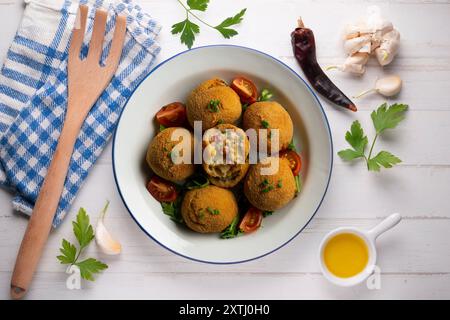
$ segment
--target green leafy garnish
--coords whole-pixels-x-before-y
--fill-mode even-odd
[[[239,13],[222,21],[219,25],[215,26],[208,23],[203,20],[192,11],[197,11],[206,12],[210,0],[187,0],[186,6],[181,0],[177,0],[180,5],[186,10],[186,19],[173,25],[171,32],[175,35],[181,33],[180,40],[184,44],[190,49],[191,49],[195,40],[195,35],[200,32],[200,27],[196,24],[189,20],[190,16],[194,17],[198,21],[211,28],[216,30],[221,33],[223,37],[228,39],[238,34],[238,31],[229,27],[239,24],[242,20],[247,9],[242,9]]]
[[[214,27],[217,30],[222,34],[224,38],[228,39],[238,34],[239,33],[235,30],[228,27],[238,24],[241,22],[246,11],[246,9],[242,9],[239,13],[232,17],[227,18],[218,25]]]
[[[185,185],[186,189],[190,190],[195,189],[203,188],[209,185],[210,183],[209,179],[204,175],[202,174],[197,174],[188,181]]]
[[[181,197],[179,197],[173,202],[161,202],[162,209],[164,214],[168,215],[170,218],[172,220],[179,223],[184,223],[181,213]]]
[[[292,139],[288,146],[288,150],[295,151],[296,151],[296,149],[293,139]]]
[[[90,223],[89,217],[84,209],[80,208],[75,221],[72,222],[74,234],[79,244],[79,250],[76,246],[65,239],[62,239],[62,244],[59,250],[61,254],[57,258],[61,264],[76,265],[80,270],[81,277],[86,280],[94,281],[93,274],[99,273],[99,272],[108,268],[108,266],[102,262],[93,258],[89,258],[82,261],[79,261],[80,256],[85,248],[89,245],[94,238],[94,233],[92,225]]]
[[[159,124],[159,130],[160,132],[166,129],[167,127],[161,124]]]
[[[386,103],[384,103],[376,110],[371,113],[371,118],[376,131],[375,137],[372,142],[368,156],[366,156],[365,150],[368,143],[368,139],[363,130],[360,124],[357,120],[352,123],[350,130],[346,132],[345,138],[346,140],[352,148],[339,151],[338,154],[343,160],[348,161],[360,158],[364,158],[367,164],[368,171],[380,171],[380,167],[391,168],[402,161],[399,158],[387,151],[380,151],[376,156],[372,157],[372,154],[375,143],[379,135],[387,129],[394,129],[405,117],[405,111],[407,110],[408,106],[404,104],[394,104],[388,107]]]
[[[268,127],[269,129],[269,122],[265,120],[262,120],[261,123],[262,127],[267,129]]]
[[[242,106],[243,111],[245,112],[247,109],[249,105],[250,104],[244,103]]]
[[[210,214],[214,215],[218,215],[220,214],[220,210],[216,209],[215,209],[208,207],[207,209]]]
[[[296,196],[301,190],[302,185],[300,176],[298,175],[296,176],[295,177],[295,184],[296,188],[295,192]]]
[[[228,239],[236,237],[239,233],[238,226],[239,219],[239,215],[237,215],[226,229],[221,232],[220,237],[220,238],[224,239]]]
[[[264,218],[268,216],[270,216],[275,212],[273,211],[263,211],[262,213]]]
[[[282,180],[279,180],[277,184],[278,189],[279,188],[282,188]]]
[[[216,99],[212,99],[214,100],[210,100],[207,106],[207,109],[211,112],[216,113],[220,111],[219,108],[220,104],[221,104],[220,100]]]
[[[270,100],[273,96],[273,93],[271,92],[267,89],[263,89],[261,92],[260,97],[259,95],[258,101],[266,101]]]

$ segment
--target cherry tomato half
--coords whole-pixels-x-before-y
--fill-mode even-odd
[[[286,158],[289,162],[290,167],[295,177],[298,175],[301,169],[302,165],[302,161],[300,155],[296,152],[292,150],[285,150],[280,153],[280,157],[282,157]]]
[[[163,179],[156,175],[154,175],[150,180],[147,185],[147,189],[152,196],[159,202],[172,202],[176,200],[178,193],[174,184],[168,181]]]
[[[157,113],[156,116],[158,123],[163,125],[166,127],[172,127],[181,126],[186,123],[186,109],[185,105],[179,102],[174,102],[162,107]]]
[[[250,207],[250,208],[246,213],[239,226],[239,229],[245,233],[249,233],[253,232],[259,228],[261,224],[263,217],[262,211],[254,207]]]
[[[242,102],[247,104],[251,104],[257,101],[258,93],[257,89],[254,83],[250,80],[243,77],[238,77],[233,80],[231,84],[231,88],[238,94]]]

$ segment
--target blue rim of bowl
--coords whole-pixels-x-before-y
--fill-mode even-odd
[[[328,190],[331,178],[333,165],[333,143],[330,126],[322,105],[320,101],[315,93],[304,79],[288,65],[276,58],[264,52],[252,48],[236,45],[220,44],[196,47],[192,49],[183,51],[165,60],[157,65],[136,87],[131,94],[121,112],[119,116],[118,123],[113,137],[112,158],[112,164],[115,183],[120,196],[127,210],[140,229],[149,237],[161,246],[171,252],[177,255],[193,261],[210,264],[224,265],[244,263],[262,258],[280,249],[289,243],[302,232],[315,216],[323,201]],[[115,146],[117,131],[122,115],[126,108],[131,97],[141,84],[158,69],[165,64],[178,56],[194,51],[213,47],[229,47],[238,48],[258,53],[270,58],[291,72],[302,81],[314,97],[318,104],[323,117],[323,119],[328,129],[328,133],[330,145],[330,165],[328,179],[323,195],[310,219],[307,222],[297,233],[284,243],[264,254],[251,258],[245,260],[224,262],[210,261],[193,258],[178,252],[168,247],[159,241],[146,230],[142,226],[137,220],[129,208],[122,194],[117,178],[115,164]]]

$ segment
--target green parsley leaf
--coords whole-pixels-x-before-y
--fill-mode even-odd
[[[184,223],[183,219],[181,215],[181,204],[180,197],[174,202],[161,202],[162,209],[164,214],[168,215],[170,218],[172,220],[179,223]]]
[[[394,104],[388,107],[386,103],[382,104],[377,110],[372,112],[371,115],[372,120],[377,133],[379,134],[385,130],[395,128],[405,117],[405,112],[409,106],[405,104]]]
[[[92,226],[89,221],[89,217],[84,209],[80,208],[75,221],[72,222],[73,226],[73,231],[79,243],[79,249],[77,250],[76,246],[65,239],[62,240],[62,245],[60,249],[61,255],[58,255],[57,258],[61,264],[77,265],[80,270],[81,277],[87,280],[94,281],[93,274],[97,273],[102,270],[106,269],[109,266],[93,258],[89,258],[80,262],[78,260],[83,251],[94,238],[94,234]],[[103,215],[106,211],[109,203],[108,201],[102,212]]]
[[[363,156],[365,155],[351,149],[346,149],[338,152],[338,154],[342,159],[346,161],[350,161],[358,158],[365,157]]]
[[[288,150],[296,151],[296,149],[293,139],[292,139],[288,146]]]
[[[390,168],[394,165],[400,163],[401,161],[399,158],[390,153],[386,151],[380,151],[376,156],[368,160],[368,167],[369,171],[380,171],[380,166],[382,166],[385,168]]]
[[[270,100],[273,96],[273,93],[271,92],[267,89],[263,89],[261,92],[260,97],[259,95],[258,101],[266,101]]]
[[[82,278],[90,281],[94,281],[93,274],[98,273],[103,270],[107,269],[108,267],[107,265],[93,258],[88,258],[88,259],[75,263],[75,265],[79,267],[81,276]]]
[[[172,34],[176,34],[181,33],[181,37],[180,38],[182,43],[186,45],[189,49],[191,49],[195,40],[195,34],[197,34],[201,31],[198,25],[192,22],[188,19],[184,20],[184,21],[177,23],[172,26]]]
[[[77,250],[75,246],[65,239],[63,239],[62,242],[62,247],[59,249],[62,254],[62,255],[57,256],[57,258],[60,262],[62,264],[71,264],[75,263]]]
[[[263,211],[262,213],[264,218],[268,216],[270,216],[275,212],[273,211]]]
[[[221,232],[220,237],[220,238],[224,239],[228,239],[236,237],[239,233],[238,226],[239,219],[239,215],[236,215],[236,216],[231,223],[226,229]]]
[[[392,166],[401,162],[399,158],[386,151],[379,152],[376,156],[372,157],[373,149],[379,135],[387,129],[394,129],[405,117],[405,111],[407,110],[408,106],[404,104],[394,104],[388,107],[386,103],[385,103],[371,113],[372,121],[376,131],[376,134],[372,142],[369,153],[366,157],[365,150],[368,144],[368,140],[358,120],[353,122],[350,131],[346,132],[345,138],[352,148],[339,151],[338,154],[343,160],[350,161],[359,158],[364,158],[366,162],[369,171],[380,171],[380,167],[388,168],[392,168]]]
[[[79,243],[81,249],[85,248],[94,238],[94,232],[92,227],[90,224],[89,217],[86,212],[84,208],[80,208],[75,221],[72,222],[73,226],[73,231]]]
[[[209,1],[210,0],[188,0],[187,3],[187,4],[191,10],[206,11]]]
[[[210,112],[215,113],[219,112],[220,111],[219,107],[221,103],[220,100],[216,99],[211,99],[213,100],[210,100],[207,106],[207,108]]]
[[[352,123],[352,125],[350,131],[347,131],[346,134],[345,138],[348,143],[352,146],[355,151],[361,154],[365,154],[364,153],[365,148],[368,143],[368,138],[364,134],[364,132],[358,120],[357,120]]]
[[[241,23],[239,22],[241,22],[246,11],[246,9],[242,9],[239,13],[232,17],[227,18],[214,28],[220,32],[223,36],[223,37],[228,39],[238,34],[239,33],[235,30],[228,27]]]
[[[264,120],[262,120],[261,123],[262,127],[267,129],[268,127],[269,129],[269,125],[270,126],[268,121]]]

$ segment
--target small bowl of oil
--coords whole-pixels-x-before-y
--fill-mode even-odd
[[[370,230],[363,230],[351,227],[342,227],[331,231],[324,237],[321,243],[319,261],[322,272],[329,281],[337,285],[346,287],[353,286],[362,282],[373,273],[376,264],[377,254],[375,243],[378,236],[390,229],[399,223],[401,219],[400,214],[394,213]]]

